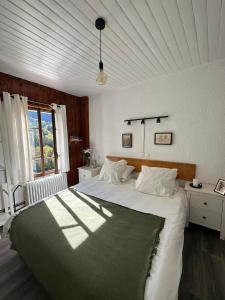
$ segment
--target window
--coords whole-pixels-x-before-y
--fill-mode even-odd
[[[29,105],[28,110],[28,114],[31,144],[32,154],[33,168],[34,176],[37,177],[43,176],[54,173],[57,173],[57,154],[56,149],[55,126],[54,111],[49,108],[41,108]]]

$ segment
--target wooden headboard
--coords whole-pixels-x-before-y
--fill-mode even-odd
[[[151,167],[171,168],[175,168],[179,171],[178,172],[177,178],[185,180],[192,181],[193,178],[195,178],[196,166],[195,164],[177,162],[161,161],[157,160],[153,160],[138,158],[125,157],[115,156],[108,155],[107,158],[112,161],[117,161],[123,159],[127,161],[128,165],[131,165],[135,167],[135,171],[140,172],[141,170],[141,166],[143,165]]]

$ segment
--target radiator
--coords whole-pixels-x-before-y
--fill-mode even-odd
[[[25,192],[26,200],[27,204],[32,204],[41,200],[46,197],[53,195],[62,190],[67,188],[68,187],[67,182],[67,178],[66,173],[60,173],[62,174],[58,174],[42,178],[32,181],[29,182],[25,184]]]

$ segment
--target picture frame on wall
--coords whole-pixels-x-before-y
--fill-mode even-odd
[[[214,190],[214,192],[215,192],[224,196],[225,194],[225,180],[223,179],[219,179]]]
[[[173,136],[172,132],[158,132],[154,134],[154,144],[157,145],[172,145],[172,136]]]
[[[122,147],[125,148],[132,148],[132,133],[126,133],[122,134]]]

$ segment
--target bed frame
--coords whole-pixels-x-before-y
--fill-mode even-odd
[[[185,180],[192,181],[193,178],[195,178],[196,166],[195,164],[177,162],[161,161],[157,160],[153,160],[138,158],[127,157],[117,156],[108,155],[107,158],[112,161],[117,161],[123,159],[127,161],[128,165],[131,165],[135,167],[135,172],[140,172],[141,170],[141,166],[143,165],[151,167],[171,168],[175,168],[179,171],[178,172],[177,178]]]

